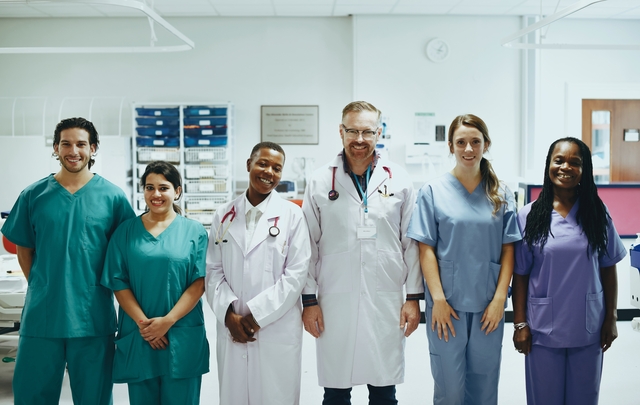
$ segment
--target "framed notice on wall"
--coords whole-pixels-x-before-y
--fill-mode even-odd
[[[318,144],[318,105],[314,106],[261,106],[261,141],[269,141],[281,144]]]

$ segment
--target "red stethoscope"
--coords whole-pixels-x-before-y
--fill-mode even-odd
[[[223,216],[221,221],[216,232],[214,241],[216,245],[220,243],[226,243],[229,241],[224,238],[228,230],[236,216],[236,211],[235,206],[232,206],[229,212],[228,212]],[[270,236],[275,237],[279,235],[280,231],[277,225],[278,223],[279,217],[276,217],[274,221],[274,225],[270,227],[268,231]],[[225,228],[220,236],[220,231],[223,226],[228,217],[229,221]]]
[[[335,177],[337,168],[335,165],[333,168],[332,183],[332,187],[328,194],[328,196],[329,200],[334,201],[338,199],[339,195],[338,191],[336,190],[335,189]],[[388,174],[390,180],[392,177],[392,173],[390,168],[386,166],[383,166],[383,170]]]

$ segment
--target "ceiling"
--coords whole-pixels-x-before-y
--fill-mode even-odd
[[[339,17],[353,15],[549,15],[580,1],[578,0],[145,0],[146,4],[150,6],[162,17],[196,17],[211,16],[234,17]],[[127,7],[108,5],[72,4],[72,1],[56,0],[47,1],[31,0],[0,0],[0,18],[95,17],[139,17],[144,16],[143,12]],[[574,18],[589,18],[640,19],[640,0],[606,0],[589,6],[571,15]]]

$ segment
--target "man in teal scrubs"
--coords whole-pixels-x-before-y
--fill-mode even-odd
[[[14,404],[58,404],[66,364],[68,371],[74,404],[99,405],[112,403],[112,365],[114,349],[113,338],[116,326],[112,292],[100,285],[100,281],[107,244],[113,232],[122,221],[135,216],[128,199],[120,188],[89,171],[99,144],[98,134],[92,123],[82,118],[70,118],[59,122],[54,133],[53,154],[60,162],[60,171],[30,185],[20,195],[2,229],[2,233],[17,246],[18,261],[29,283],[21,321],[19,346],[13,381]]]

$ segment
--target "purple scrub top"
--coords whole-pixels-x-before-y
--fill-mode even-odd
[[[600,339],[600,333],[605,314],[605,306],[603,289],[600,277],[600,268],[614,265],[626,256],[626,250],[609,216],[608,219],[608,241],[606,249],[608,254],[602,255],[587,253],[588,240],[577,220],[576,216],[580,202],[579,198],[565,218],[553,210],[551,215],[550,234],[542,252],[537,244],[532,249],[523,241],[516,243],[516,260],[514,272],[520,275],[529,275],[527,306],[527,319],[532,335],[532,344],[556,348],[580,347],[598,343]],[[524,234],[526,218],[532,208],[530,203],[518,212],[518,223]]]

